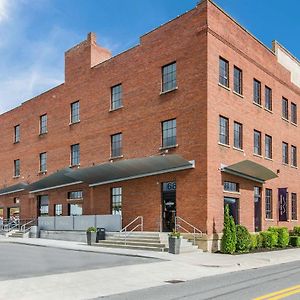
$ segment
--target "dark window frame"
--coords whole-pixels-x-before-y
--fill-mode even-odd
[[[268,219],[273,219],[273,190],[268,188],[266,188],[265,191],[265,218]]]
[[[265,158],[272,159],[273,157],[273,143],[272,136],[271,136],[267,134],[265,134]],[[267,140],[271,142],[269,144],[267,141]]]
[[[262,135],[260,131],[256,130],[254,130],[254,149],[253,147],[254,154],[261,156],[262,154],[262,137],[261,137]],[[256,138],[257,136],[258,138],[258,139]],[[257,141],[258,143],[258,144],[256,143]]]
[[[79,143],[71,145],[71,150],[70,165],[72,166],[76,166],[80,165],[80,144]]]
[[[83,203],[68,203],[68,216],[79,216],[83,215]],[[81,208],[81,212],[80,214],[76,214],[72,212],[72,208],[74,207],[79,207]]]
[[[43,152],[39,154],[39,171],[42,172],[46,172],[47,170],[47,152]]]
[[[228,146],[229,144],[229,118],[228,118],[224,116],[220,115],[219,118],[219,143],[223,144]],[[224,121],[225,123],[222,122]]]
[[[46,114],[44,114],[40,116],[39,125],[40,128],[39,133],[40,135],[45,134],[48,132],[48,115]]]
[[[291,121],[293,124],[297,124],[297,104],[296,104],[292,102],[291,103]]]
[[[62,216],[63,214],[63,205],[59,203],[58,204],[54,204],[54,215],[57,216]]]
[[[121,83],[118,84],[111,87],[111,110],[116,110],[122,107],[123,89],[123,87]]]
[[[289,118],[288,103],[288,99],[284,97],[282,97],[282,118],[286,120],[290,119]]]
[[[282,163],[285,164],[289,164],[289,156],[288,143],[284,142],[282,142]]]
[[[230,181],[224,181],[223,188],[224,192],[232,192],[239,193],[240,190],[239,183]]]
[[[272,111],[273,107],[272,90],[270,87],[266,86],[265,87],[265,108],[270,111]]]
[[[161,71],[162,81],[161,89],[162,93],[165,93],[177,89],[177,65],[176,61],[174,61],[170,63],[161,67]]]
[[[169,148],[176,147],[177,145],[177,119],[175,118],[167,120],[161,122],[161,142],[162,148]]]
[[[83,200],[83,192],[82,190],[79,190],[75,191],[69,191],[67,194],[68,201],[69,200]]]
[[[293,145],[291,145],[291,166],[296,167],[297,167],[297,147]]]
[[[234,148],[242,150],[243,148],[243,124],[242,124],[238,122],[234,121]],[[239,130],[236,130],[236,126],[238,126]]]
[[[80,121],[80,101],[78,100],[73,102],[70,105],[70,124],[72,124],[79,123]]]
[[[295,193],[291,193],[291,220],[295,221],[298,220],[297,207],[298,206],[297,203],[297,194]]]
[[[20,124],[16,125],[14,127],[14,143],[19,143],[20,141]]]
[[[122,215],[122,194],[123,192],[122,187],[112,187],[111,190],[111,214],[114,215]]]
[[[241,69],[236,66],[234,66],[234,86],[233,88],[234,92],[238,93],[239,95],[243,95],[243,73],[242,69]]]
[[[261,100],[261,82],[258,80],[254,78],[253,81],[253,102],[256,104],[261,106],[262,101]]]
[[[229,88],[229,61],[224,58],[220,56],[219,59],[219,84],[228,88]]]
[[[123,155],[122,152],[123,152],[122,145],[123,136],[122,132],[121,132],[111,135],[111,158],[117,157],[121,157]]]
[[[20,172],[21,174],[20,169],[20,159],[16,159],[15,161],[14,159],[14,177],[20,177]]]

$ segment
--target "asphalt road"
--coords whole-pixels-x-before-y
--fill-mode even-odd
[[[95,269],[110,268],[110,267],[158,262],[158,259],[136,257],[97,253],[50,248],[9,243],[0,243],[0,281],[13,279],[33,277],[54,274],[73,272]]]
[[[300,299],[300,260],[292,263],[283,264],[275,266],[230,273],[179,283],[170,283],[162,286],[106,297],[99,298],[99,299],[122,300],[146,300],[151,299],[160,300],[173,300],[177,299],[198,300],[204,299],[223,300],[242,300],[255,299],[259,297],[259,300],[265,300],[270,299],[274,300],[283,299]],[[280,291],[276,294],[266,296],[261,298],[262,295]]]

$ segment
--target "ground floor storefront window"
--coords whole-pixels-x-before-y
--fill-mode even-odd
[[[122,187],[116,187],[111,189],[111,210],[113,215],[121,215],[122,213]]]
[[[79,216],[83,215],[83,208],[81,203],[77,203],[71,204],[70,202],[69,207],[69,216]]]
[[[235,224],[239,224],[239,199],[237,198],[228,197],[224,197],[224,208],[227,204],[229,207],[229,211],[230,215],[234,218]]]
[[[38,207],[39,215],[42,216],[48,216],[49,214],[49,200],[48,195],[43,195],[38,197]]]

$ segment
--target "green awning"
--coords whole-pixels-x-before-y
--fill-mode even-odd
[[[21,192],[25,190],[27,188],[28,184],[24,183],[19,183],[11,186],[7,187],[6,187],[2,189],[0,189],[0,196],[14,193]]]
[[[261,183],[263,183],[268,180],[278,177],[273,171],[259,164],[249,160],[245,160],[234,164],[233,164],[229,166],[222,166],[221,169],[222,172],[237,176],[254,181]]]

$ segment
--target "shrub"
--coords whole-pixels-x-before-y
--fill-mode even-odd
[[[249,235],[251,236],[251,245],[250,249],[252,250],[258,248],[258,244],[257,237],[259,235],[253,234]]]
[[[263,236],[261,234],[257,234],[256,236],[257,244],[257,248],[259,249],[263,247]]]
[[[230,227],[232,234],[232,240],[234,245],[236,245],[237,241],[237,237],[236,226],[234,220],[234,219],[231,215],[230,217]]]
[[[283,248],[287,247],[289,243],[289,235],[288,228],[284,227],[269,227],[268,231],[275,232],[277,232],[278,236],[277,246]]]
[[[300,236],[300,226],[296,226],[293,228],[293,232],[292,235],[295,236]]]
[[[249,252],[251,245],[251,236],[246,227],[241,225],[236,225],[236,251],[242,253]]]
[[[300,247],[300,236],[290,236],[290,245],[294,247]]]
[[[224,223],[223,234],[221,242],[221,252],[224,253],[229,254],[233,254],[235,251],[236,247],[235,243],[236,239],[235,232],[234,233],[231,223],[232,225],[232,219],[233,219],[229,214],[229,206],[227,205],[225,206],[224,219]]]
[[[87,230],[87,232],[97,232],[97,228],[95,227],[89,227]]]
[[[262,239],[262,244],[263,248],[267,248],[270,249],[274,248],[277,244],[278,240],[278,234],[277,232],[269,231],[262,231],[264,232],[260,232],[260,236],[261,234],[263,241]]]

